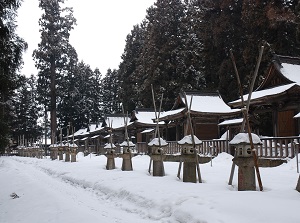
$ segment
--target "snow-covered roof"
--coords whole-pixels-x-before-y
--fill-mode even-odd
[[[276,87],[269,89],[262,90],[258,91],[254,91],[251,96],[251,100],[262,98],[266,96],[268,96],[280,94],[284,92],[297,85],[296,83],[293,83],[289,84]],[[233,104],[241,102],[241,99],[239,99],[234,101],[233,101],[228,104]],[[247,94],[243,96],[243,97],[245,101],[248,100],[248,94]]]
[[[153,127],[152,129],[146,129],[140,133],[149,133],[154,131]]]
[[[155,120],[156,116],[155,115],[155,111],[142,111],[136,110],[135,113],[135,117],[137,121],[137,122],[145,124],[156,124],[152,121]],[[165,112],[160,112],[160,115],[159,112],[157,112],[157,115],[159,115],[159,117],[162,117],[164,113]],[[158,123],[161,124],[163,124],[163,122]]]
[[[182,138],[179,142],[178,140],[178,144],[182,145],[187,144],[191,145],[193,144],[192,140],[192,136],[190,135],[186,135],[188,136],[184,136],[184,138]],[[200,140],[194,135],[193,139],[194,138],[195,145],[203,144],[202,143],[202,141]]]
[[[219,126],[228,125],[232,125],[239,124],[243,122],[243,118],[236,118],[238,119],[234,119],[226,120],[218,124]]]
[[[240,111],[239,109],[231,109],[223,100],[219,95],[193,95],[192,102],[191,111],[206,113],[228,113]],[[190,107],[191,99],[192,95],[187,95],[186,94],[188,107]]]
[[[94,139],[100,136],[98,135],[94,135],[96,136],[91,137],[91,139]]]
[[[192,113],[198,113],[215,114],[219,115],[224,114],[232,114],[240,112],[240,109],[231,109],[223,100],[218,93],[202,93],[196,92],[194,93],[190,93],[186,95],[187,101],[187,105],[190,109],[190,103],[192,103],[191,110]],[[180,113],[185,112],[187,108],[183,107],[177,108],[175,106],[175,109],[163,113],[160,118],[163,120],[169,117],[175,117],[176,115],[180,115]],[[181,95],[180,96],[181,103],[186,104],[185,102],[185,98]],[[191,100],[192,97],[192,102]]]
[[[90,132],[91,133],[104,129],[104,127],[101,127],[101,124],[96,125],[98,124],[92,124],[89,126]]]
[[[245,143],[249,144],[250,142],[248,133],[239,133],[228,143],[231,145],[235,145]],[[259,136],[253,133],[251,133],[253,144],[262,144],[261,140],[260,140]]]
[[[293,117],[295,118],[300,118],[300,112]]]
[[[78,136],[83,135],[87,132],[87,128],[82,128],[84,129],[80,129],[74,133],[74,137]]]
[[[296,83],[299,84],[300,84],[300,65],[296,64],[285,63],[281,63],[282,68],[281,66],[280,70],[283,75],[291,81]]]
[[[160,138],[155,138],[151,140],[148,144],[148,146],[167,146],[168,144],[164,139]]]
[[[125,127],[124,121],[124,117],[122,116],[109,116],[105,118],[105,122],[107,125],[107,127],[111,127],[109,126],[112,125],[112,128],[115,129],[121,128]],[[127,120],[127,126],[131,125],[130,121],[129,123],[129,117]]]
[[[181,109],[177,109],[164,112],[160,117],[160,118],[164,118],[170,116],[178,114],[186,109],[184,108],[179,108]]]

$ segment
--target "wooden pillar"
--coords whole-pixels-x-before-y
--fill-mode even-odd
[[[275,109],[274,107],[272,110],[272,117],[274,125],[273,128],[273,133],[274,137],[277,137],[278,135],[278,113],[277,108]]]

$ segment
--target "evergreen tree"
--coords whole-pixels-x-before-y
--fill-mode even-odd
[[[148,22],[144,48],[140,58],[142,66],[141,66],[139,71],[142,75],[143,83],[141,87],[141,93],[142,103],[144,107],[152,107],[151,93],[151,85],[153,85],[155,93],[164,93],[165,97],[164,104],[165,109],[170,109],[174,103],[174,99],[180,91],[181,86],[180,80],[183,80],[182,71],[185,67],[180,54],[183,46],[184,46],[183,36],[185,31],[182,25],[182,21],[185,15],[184,12],[184,6],[180,0],[158,0],[153,7],[149,8],[147,12],[147,16]]]
[[[96,123],[102,115],[101,104],[100,106],[101,99],[100,84],[101,74],[97,68],[93,73],[90,66],[81,61],[75,68],[73,73],[69,73],[68,77],[64,79],[64,84],[61,85],[64,90],[64,96],[61,100],[58,106],[58,115],[61,127],[66,126],[70,123],[74,127],[77,129],[85,127],[90,123]]]
[[[61,96],[57,90],[56,86],[62,81],[64,77],[76,67],[77,59],[77,55],[75,49],[70,45],[69,40],[70,32],[73,28],[76,22],[75,18],[73,16],[73,12],[72,8],[62,8],[61,6],[64,2],[64,0],[40,0],[39,6],[44,12],[39,21],[41,36],[41,41],[37,50],[34,51],[33,56],[36,62],[36,66],[39,70],[38,77],[38,87],[41,94],[40,98],[45,99],[40,102],[44,102],[45,109],[50,108],[51,133],[55,135],[57,128],[56,112],[57,104],[57,98],[60,102],[63,98],[57,96]]]
[[[15,91],[13,99],[13,107],[12,105],[13,110],[14,118],[12,122],[13,134],[13,139],[16,141],[24,135],[24,138],[30,141],[36,141],[41,135],[41,128],[38,124],[38,122],[40,107],[37,102],[36,79],[33,75],[29,78],[23,77],[20,80],[20,87]]]
[[[101,83],[102,91],[102,99],[103,111],[104,115],[117,113],[121,112],[121,108],[120,106],[121,102],[118,94],[119,90],[119,83],[118,74],[117,70],[114,70],[108,69],[106,74]]]
[[[273,53],[295,56],[299,56],[299,45],[297,41],[297,14],[296,10],[299,1],[245,1],[241,0],[213,1],[206,0],[202,1],[193,1],[193,4],[201,8],[197,16],[202,19],[202,24],[210,24],[199,29],[199,34],[203,43],[203,61],[204,67],[203,71],[208,85],[219,90],[225,100],[231,100],[237,98],[238,94],[234,71],[228,50],[232,49],[234,54],[244,88],[247,90],[255,67],[260,45],[267,43],[263,58],[259,72],[259,81],[266,71],[267,66],[271,59]]]
[[[23,51],[27,48],[27,44],[16,34],[15,29],[16,27],[15,22],[15,18],[17,10],[20,5],[20,1],[16,0],[8,0],[4,1],[1,1],[0,6],[0,84],[0,127],[0,152],[3,152],[5,147],[9,144],[9,138],[11,131],[11,124],[10,122],[12,118],[11,115],[11,99],[13,92],[17,87],[19,77],[18,70],[22,63],[22,55]]]
[[[140,24],[142,25],[137,25],[133,27],[133,29],[129,35],[127,35],[125,48],[121,58],[122,58],[122,62],[120,63],[118,72],[120,81],[120,88],[119,95],[125,110],[130,111],[134,110],[137,106],[141,104],[140,88],[141,84],[140,80],[141,80],[139,73],[137,71],[140,65],[139,60],[144,46],[145,32],[145,23]]]

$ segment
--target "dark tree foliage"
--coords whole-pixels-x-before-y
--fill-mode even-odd
[[[273,53],[294,56],[299,56],[299,44],[297,41],[297,12],[295,11],[298,1],[252,1],[234,0],[218,1],[201,0],[192,2],[193,5],[201,8],[197,16],[202,18],[205,25],[199,30],[202,42],[204,47],[203,54],[204,73],[207,84],[219,90],[225,100],[231,100],[238,97],[236,80],[231,60],[229,56],[229,51],[231,48],[234,54],[239,72],[245,91],[247,91],[256,64],[259,51],[261,45],[266,45],[263,58],[259,72],[258,83],[266,71],[267,65],[270,63]]]
[[[78,129],[83,127],[87,127],[89,123],[94,123],[99,122],[99,120],[103,115],[101,104],[102,99],[101,90],[101,74],[97,68],[94,72],[91,70],[90,66],[81,61],[75,68],[73,73],[69,73],[61,85],[63,96],[60,101],[58,105],[58,113],[59,125],[62,127],[66,127],[69,125]]]
[[[136,71],[140,68],[137,67],[140,66],[139,57],[142,51],[144,45],[145,33],[145,24],[143,24],[134,26],[130,34],[127,35],[125,48],[122,57],[122,62],[120,63],[118,71],[119,75],[118,79],[120,80],[120,87],[119,96],[126,111],[131,111],[141,104],[140,87],[141,84],[138,72]]]
[[[155,93],[164,93],[164,109],[170,109],[174,103],[174,99],[184,86],[182,82],[187,82],[187,68],[182,54],[185,47],[186,31],[182,21],[185,17],[185,8],[183,4],[180,0],[158,0],[153,7],[149,8],[147,17],[148,21],[146,32],[145,44],[140,58],[142,66],[139,68],[143,68],[139,72],[142,76],[143,84],[140,86],[141,90],[142,106],[147,107],[152,106],[151,91],[151,85],[153,85]]]
[[[24,139],[34,142],[41,136],[41,128],[38,124],[38,122],[40,107],[38,104],[37,99],[36,83],[36,79],[33,75],[29,78],[23,77],[20,80],[20,84],[19,88],[15,91],[12,104],[13,104],[12,109],[13,109],[14,117],[12,123],[12,127],[13,133],[12,135],[14,140],[17,141],[24,135]]]
[[[9,137],[11,132],[11,125],[10,121],[12,120],[11,105],[11,99],[13,92],[17,87],[19,76],[18,71],[22,63],[22,52],[27,48],[27,44],[15,33],[15,27],[16,29],[15,20],[16,12],[19,6],[21,1],[15,0],[8,0],[4,1],[1,1],[0,6],[0,127],[0,152],[3,152],[4,148],[8,145],[9,141]]]
[[[75,50],[69,42],[70,31],[72,30],[76,22],[75,18],[73,16],[73,12],[72,8],[62,8],[61,6],[64,2],[64,0],[40,0],[39,6],[44,12],[39,21],[41,36],[41,41],[38,46],[38,49],[34,51],[33,56],[37,67],[39,71],[38,76],[38,87],[40,95],[40,102],[44,104],[44,110],[50,109],[51,133],[55,135],[57,128],[57,116],[56,111],[57,105],[62,99],[61,89],[57,86],[68,74],[70,72],[72,73],[77,63],[77,54]]]
[[[103,108],[103,114],[107,115],[108,114],[113,114],[122,112],[121,106],[121,102],[118,94],[119,90],[119,81],[118,74],[117,70],[113,69],[115,70],[108,69],[106,74],[102,80],[101,83],[102,90],[101,94],[102,98],[101,100]]]
[[[183,1],[177,0],[158,0],[154,5],[148,9],[146,17],[141,26],[135,26],[131,33],[127,38],[122,61],[119,68],[120,88],[120,96],[125,107],[132,109],[136,106],[143,107],[152,107],[151,90],[152,84],[156,93],[165,93],[164,109],[170,109],[174,99],[181,89],[214,91],[218,90],[227,102],[238,97],[237,83],[229,51],[233,52],[245,93],[247,92],[251,81],[261,45],[265,46],[263,57],[259,71],[256,86],[260,83],[272,58],[274,53],[292,56],[299,56],[299,13],[300,7],[297,0],[271,0],[255,1],[233,0],[187,0]]]

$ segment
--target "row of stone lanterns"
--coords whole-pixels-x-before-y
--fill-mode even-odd
[[[19,156],[28,157],[44,158],[43,157],[44,150],[38,146],[37,145],[33,145],[31,146],[19,146],[17,147]]]
[[[123,147],[123,149],[122,154],[118,155],[123,159],[122,164],[122,171],[131,171],[133,170],[132,163],[132,148],[136,147],[135,146],[131,141],[125,141],[119,145],[122,147]],[[116,146],[112,143],[107,143],[104,147],[106,150],[105,156],[107,157],[107,161],[106,168],[107,170],[111,170],[116,168],[115,165],[115,158],[118,156],[115,151]]]
[[[53,160],[60,159],[58,160],[63,160],[63,154],[65,154],[65,162],[76,162],[76,158],[77,150],[78,146],[76,144],[72,143],[67,143],[65,144],[61,143],[59,144],[51,144],[50,147],[50,158]]]

